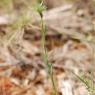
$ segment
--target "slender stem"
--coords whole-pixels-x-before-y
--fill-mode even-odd
[[[53,74],[53,69],[51,65],[50,77],[52,83],[53,91],[53,95],[58,95],[57,89],[55,84],[55,80]]]
[[[41,27],[42,29],[41,34],[42,38],[41,36],[42,40],[41,38],[42,46],[42,55],[44,62],[45,63],[48,74],[52,83],[53,93],[53,95],[58,95],[57,90],[55,83],[55,81],[53,76],[53,72],[52,68],[53,70],[52,65],[49,64],[48,59],[47,49],[45,47],[45,42],[46,44],[45,38],[46,34],[45,36],[46,32],[46,30],[45,25],[43,19],[43,17],[41,17]]]

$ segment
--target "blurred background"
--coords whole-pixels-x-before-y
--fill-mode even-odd
[[[94,92],[95,88],[94,89],[95,77],[95,67],[94,69],[95,63],[95,1],[93,0],[43,0],[43,3],[46,7],[46,9],[43,13],[43,18],[46,28],[46,32],[45,39],[46,41],[45,46],[47,50],[48,56],[48,60],[49,64],[52,64],[53,68],[53,75],[55,82],[56,87],[58,91],[58,95],[89,95],[88,91],[86,88],[85,84],[81,82],[79,78],[78,79],[76,75],[80,76],[89,86],[89,92],[90,90],[91,94],[91,95],[95,95],[91,92]],[[53,95],[52,90],[52,84],[50,79],[48,76],[45,65],[43,61],[42,55],[41,38],[41,20],[39,14],[34,10],[37,5],[37,1],[35,0],[0,0],[0,95]]]

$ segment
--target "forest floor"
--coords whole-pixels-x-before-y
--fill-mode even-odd
[[[56,81],[56,86],[60,95],[87,95],[88,93],[84,85],[73,73],[77,74],[78,75],[82,74],[86,78],[90,78],[91,80],[92,76],[95,83],[95,67],[94,69],[95,63],[95,53],[94,55],[95,50],[94,37],[95,33],[94,18],[95,14],[94,14],[92,6],[91,7],[88,3],[87,7],[82,7],[85,5],[79,6],[80,4],[66,3],[66,4],[51,9],[45,12],[44,13],[44,20],[46,24],[47,29],[46,38],[46,47],[48,51],[48,58],[49,64],[53,64],[53,67],[54,77]],[[33,20],[31,20],[31,24],[25,26],[23,30],[21,31],[24,31],[23,38],[21,40],[17,38],[16,42],[11,44],[8,47],[0,45],[0,95],[52,95],[52,87],[51,82],[46,71],[46,68],[43,61],[41,54],[41,35],[40,20],[37,14],[33,15]],[[2,24],[2,22],[7,23],[6,19],[4,17],[0,17],[0,35],[2,40],[2,36],[6,35],[7,30],[8,26]],[[19,33],[18,35],[23,35]]]

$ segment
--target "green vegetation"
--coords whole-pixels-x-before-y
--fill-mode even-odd
[[[84,77],[84,75],[80,76],[74,73],[74,74],[84,85],[88,91],[89,95],[95,95],[95,85],[93,79],[89,79]]]
[[[46,42],[45,41],[46,27],[44,23],[43,16],[43,11],[47,8],[42,4],[44,3],[40,1],[39,3],[38,1],[38,3],[35,9],[36,9],[36,10],[40,16],[41,18],[41,30],[42,28],[41,32],[42,40],[41,39],[42,47],[42,55],[44,62],[46,66],[46,69],[48,73],[50,79],[52,83],[53,91],[53,95],[58,95],[57,89],[55,84],[55,80],[53,74],[53,68],[52,64],[49,64],[48,59],[47,48],[46,50],[45,44]]]

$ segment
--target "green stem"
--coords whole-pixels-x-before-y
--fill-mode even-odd
[[[41,36],[42,40],[41,38],[42,46],[42,56],[47,69],[48,74],[52,83],[53,93],[53,95],[58,95],[57,90],[55,83],[55,81],[53,75],[52,65],[49,64],[48,59],[47,49],[45,47],[45,42],[46,44],[45,38],[46,34],[45,36],[46,32],[46,29],[44,23],[42,15],[41,17],[41,27],[42,29],[41,34],[42,38]]]

